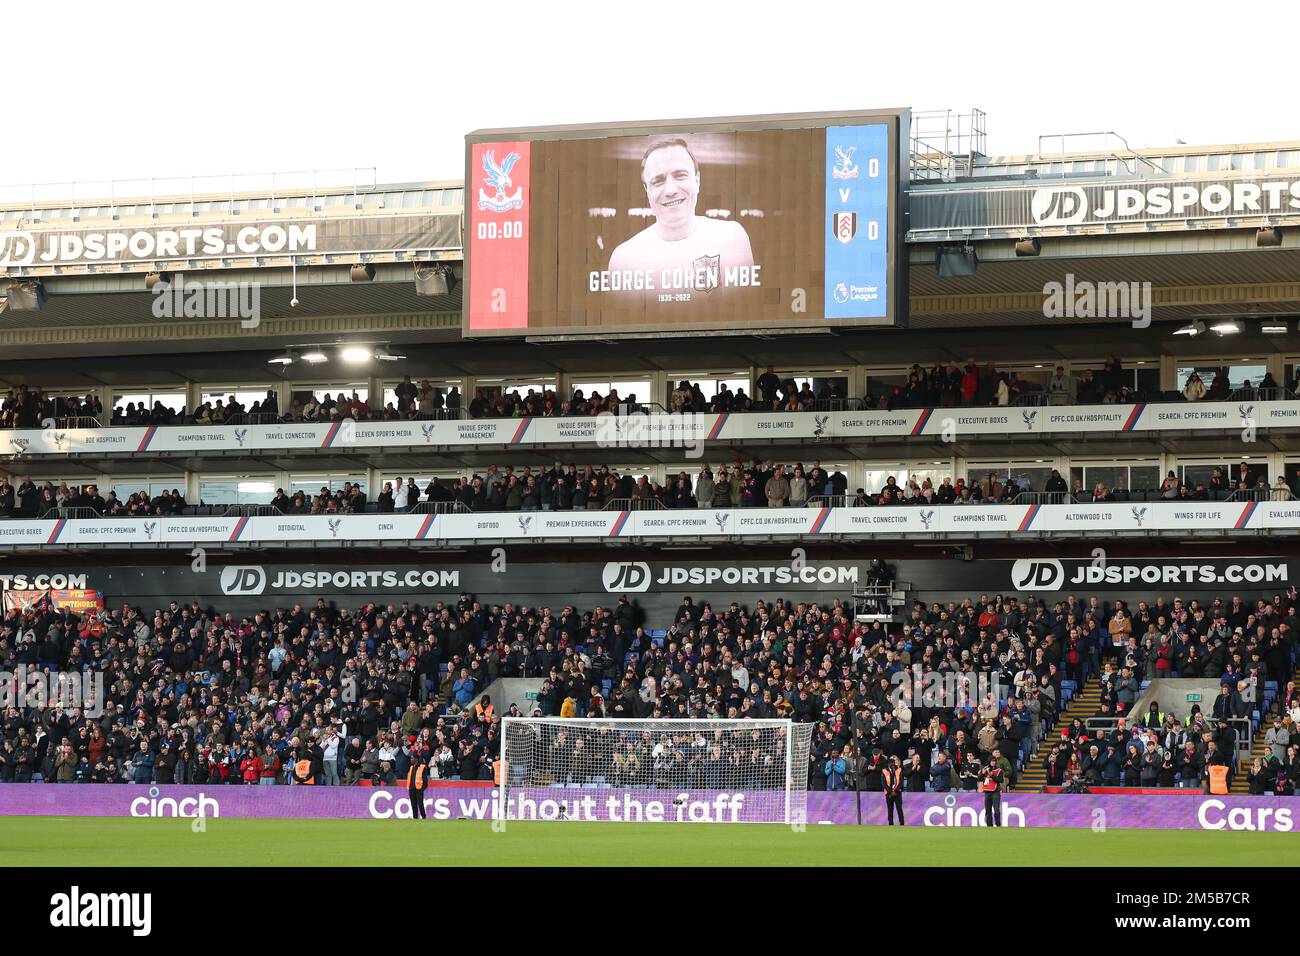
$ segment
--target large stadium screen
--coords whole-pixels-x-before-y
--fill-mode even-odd
[[[900,145],[906,143],[908,111],[790,115],[577,128],[478,131],[467,137],[465,335],[470,336],[616,336],[646,332],[783,329],[902,324],[906,316]]]

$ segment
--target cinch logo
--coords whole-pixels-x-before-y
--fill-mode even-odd
[[[56,893],[50,897],[51,910],[49,920],[51,926],[57,928],[79,928],[124,927],[132,929],[133,936],[140,937],[151,935],[151,893],[82,893],[77,885],[73,885],[68,893]]]
[[[29,266],[35,258],[36,247],[32,235],[25,231],[0,234],[0,267],[8,268]]]
[[[174,798],[160,796],[160,790],[156,785],[148,790],[148,795],[135,798],[130,804],[130,816],[135,817],[181,817],[185,818],[202,817],[219,817],[219,802],[214,798],[208,797],[202,791],[195,797]]]
[[[957,797],[949,793],[943,799],[943,806],[934,806],[927,809],[923,815],[923,825],[945,827],[981,827],[985,825],[982,811],[973,807],[959,807]],[[1026,823],[1023,809],[1009,805],[1004,801],[1001,808],[1002,826],[1026,827]]]
[[[651,574],[648,564],[643,562],[607,562],[602,573],[602,583],[607,593],[626,592],[644,592],[648,590],[651,582]]]
[[[1020,559],[1013,564],[1011,576],[1013,590],[1022,591],[1059,591],[1065,579],[1065,571],[1061,561],[1054,559]]]
[[[1061,225],[1074,224],[1082,221],[1087,213],[1087,204],[1085,192],[1081,187],[1043,187],[1035,190],[1031,199],[1031,212],[1034,222],[1041,225]]]
[[[259,566],[231,566],[223,569],[220,580],[221,591],[225,595],[261,595],[266,587],[266,575],[264,569]]]

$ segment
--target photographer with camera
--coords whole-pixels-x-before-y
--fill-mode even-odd
[[[991,760],[980,772],[980,781],[979,788],[984,795],[984,803],[985,825],[989,827],[1000,827],[1002,814],[1001,799],[1001,793],[1005,786],[1005,776],[1001,767]]]

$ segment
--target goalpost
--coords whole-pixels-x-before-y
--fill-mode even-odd
[[[617,822],[765,822],[799,825],[806,823],[809,752],[813,725],[780,720],[662,719],[503,717],[501,727],[501,747],[496,819],[500,820],[595,820]]]

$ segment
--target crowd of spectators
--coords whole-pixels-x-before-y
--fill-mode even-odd
[[[439,779],[492,780],[500,722],[483,690],[497,677],[542,678],[534,715],[603,717],[786,718],[815,725],[808,768],[811,789],[877,788],[886,759],[900,757],[910,790],[973,788],[976,768],[996,763],[1012,778],[1037,751],[1055,780],[1111,781],[1116,769],[1109,755],[1156,747],[1162,770],[1170,753],[1176,782],[1233,752],[1224,720],[1262,680],[1278,680],[1270,771],[1276,792],[1288,792],[1300,767],[1291,739],[1300,716],[1300,692],[1289,678],[1296,658],[1297,591],[1248,602],[1153,600],[1130,610],[1123,602],[1067,596],[1055,601],[998,594],[929,606],[917,601],[898,623],[858,623],[844,600],[799,604],[778,598],[747,606],[683,600],[661,632],[648,631],[642,612],[625,597],[589,611],[480,603],[467,593],[445,602],[337,609],[324,601],[243,615],[174,602],[151,611],[129,606],[78,616],[46,605],[6,611],[0,631],[0,667],[102,673],[105,699],[87,713],[59,701],[0,714],[0,781],[180,783],[391,783],[401,779],[413,760],[425,761]],[[1219,678],[1227,702],[1187,722],[1131,713],[1138,680],[1179,675]],[[1064,683],[1095,673],[1104,674],[1101,713],[1127,722],[1104,739],[1077,723],[1055,737]],[[915,668],[954,677],[949,698],[917,697],[905,675]],[[1132,770],[1120,759],[1119,780]]]
[[[873,507],[1000,504],[1016,502],[1026,492],[1035,492],[1031,500],[1055,503],[1107,503],[1150,500],[1222,500],[1232,493],[1274,500],[1291,500],[1297,495],[1281,475],[1271,487],[1263,477],[1253,479],[1243,462],[1237,475],[1216,467],[1207,482],[1183,483],[1172,470],[1158,489],[1131,491],[1098,483],[1088,490],[1078,478],[1070,486],[1055,469],[1038,490],[1002,473],[990,472],[983,480],[910,478],[901,482],[889,475],[879,488],[858,487],[851,493],[845,472],[823,468],[819,461],[789,465],[756,460],[747,466],[737,459],[730,464],[702,465],[693,476],[683,470],[662,480],[600,465],[555,462],[550,466],[494,466],[466,477],[429,479],[419,484],[412,475],[386,479],[373,500],[359,482],[345,481],[340,488],[321,486],[317,492],[278,490],[265,504],[286,515],[386,513],[464,509],[477,512],[599,510],[612,503],[621,508],[726,508],[822,506]],[[29,476],[16,486],[0,477],[0,518],[37,518],[63,508],[87,509],[106,517],[179,516],[190,512],[181,490],[101,495],[96,485],[36,484]]]
[[[95,418],[102,420],[103,407],[98,397],[91,393],[83,397],[50,395],[40,388],[32,388],[24,384],[10,390],[0,403],[0,428],[41,428],[46,421],[52,421]]]
[[[106,496],[100,494],[97,484],[70,485],[65,481],[56,484],[49,481],[39,484],[27,476],[16,487],[5,478],[0,478],[0,518],[38,519],[60,509],[78,509],[77,515],[86,515],[86,509],[104,517],[158,517],[184,515],[188,504],[178,487],[152,495],[146,491],[135,491],[120,499],[116,491],[110,490]]]
[[[293,393],[287,408],[281,409],[276,389],[246,406],[235,394],[203,402],[193,410],[171,408],[165,403],[128,402],[112,409],[106,421],[102,404],[93,393],[82,397],[54,394],[22,384],[0,401],[0,428],[38,428],[47,420],[81,426],[94,420],[113,426],[310,423],[350,419],[361,421],[390,421],[458,418],[567,417],[645,411],[715,413],[886,410],[929,407],[982,407],[1027,404],[1128,404],[1139,400],[1206,401],[1281,397],[1282,391],[1268,372],[1255,384],[1233,389],[1225,367],[1218,369],[1208,385],[1193,371],[1179,392],[1147,394],[1136,391],[1132,374],[1112,354],[1098,370],[1084,370],[1076,376],[1058,365],[1044,383],[1027,380],[1014,371],[1000,371],[994,361],[937,362],[928,368],[913,364],[904,383],[869,390],[861,399],[847,396],[843,378],[803,379],[780,374],[771,365],[754,380],[753,396],[722,383],[707,397],[699,382],[683,379],[670,388],[663,401],[648,403],[612,387],[605,394],[577,389],[565,397],[548,388],[504,391],[480,386],[466,403],[457,385],[447,388],[407,376],[395,387],[393,400],[374,404],[357,392]]]
[[[1027,491],[1034,501],[1083,504],[1154,500],[1223,500],[1233,493],[1289,501],[1296,495],[1281,475],[1271,488],[1264,477],[1253,478],[1244,462],[1236,475],[1217,467],[1207,482],[1183,483],[1172,469],[1159,488],[1133,491],[1098,483],[1088,490],[1077,477],[1070,485],[1054,468],[1038,490],[1003,473],[989,472],[983,480],[912,478],[901,481],[889,475],[879,488],[856,487],[852,492],[845,472],[823,468],[820,462],[786,464],[757,460],[747,465],[738,459],[728,464],[702,465],[694,475],[682,470],[659,479],[605,466],[554,463],[549,467],[491,466],[482,473],[448,480],[429,480],[421,490],[412,478],[386,480],[378,499],[379,512],[412,510],[422,500],[437,505],[457,504],[475,512],[601,509],[613,501],[626,508],[716,508],[834,506],[869,507],[998,504],[1016,502]],[[355,486],[333,493],[323,487],[315,502],[300,493],[289,501],[282,491],[272,503],[287,513],[365,510],[366,496]]]

